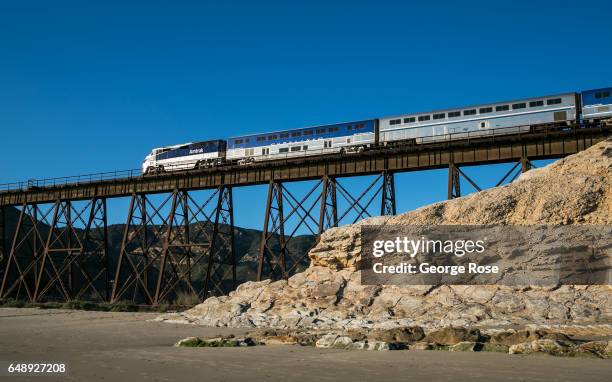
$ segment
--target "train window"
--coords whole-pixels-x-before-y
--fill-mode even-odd
[[[352,126],[351,125],[347,125],[347,129],[348,131],[352,130]]]
[[[498,105],[500,106],[496,106],[495,110],[498,111],[505,111],[509,110],[509,105]]]
[[[299,150],[301,150],[301,146],[295,146],[290,148],[291,152],[301,151]]]
[[[479,111],[480,114],[489,113],[490,113],[494,110],[493,109],[492,107],[486,107],[484,108],[480,108]]]
[[[317,129],[316,132],[318,134],[322,134],[326,132],[326,129]]]
[[[408,117],[403,119],[404,123],[414,123],[416,120],[416,118],[414,117]]]
[[[418,117],[418,121],[425,121],[430,120],[430,116],[428,115],[423,115],[425,116],[420,116]]]
[[[365,127],[366,126],[362,123],[361,123],[357,125],[357,129],[364,129]]]
[[[302,150],[306,151],[308,148],[307,144],[306,146],[305,144],[303,147],[302,145]]]
[[[297,137],[301,136],[301,133],[299,132],[292,132],[291,135],[293,137]]]
[[[529,107],[539,107],[544,105],[543,99],[538,101],[533,101],[529,102]]]
[[[289,134],[287,133],[282,133],[281,135],[280,133],[280,138],[288,138],[289,136]]]
[[[247,138],[243,141],[246,143],[250,142],[250,140],[251,139]]]
[[[562,103],[562,99],[560,98],[557,98],[553,99],[548,99],[547,101],[547,105],[561,104]]]
[[[237,139],[233,142],[236,144],[242,144],[243,142],[243,140],[241,139]]]
[[[256,138],[257,142],[260,142],[265,141],[265,137],[260,137],[262,136]]]
[[[302,133],[305,135],[312,135],[313,133],[313,131],[311,130],[306,130]]]
[[[289,149],[285,147],[286,148],[279,148],[279,153],[288,153],[289,151]]]
[[[460,111],[452,111],[454,112],[449,112],[448,115],[449,118],[458,117],[462,114],[461,113]]]
[[[526,108],[526,103],[516,103],[512,105],[512,108],[513,110]]]
[[[336,132],[340,129],[337,127],[330,127],[329,130],[329,132]]]
[[[475,115],[476,113],[476,109],[472,109],[468,110],[464,110],[463,113],[464,117],[466,115]]]
[[[390,120],[389,123],[390,125],[394,125],[401,124],[401,119],[392,119],[394,120]]]
[[[439,113],[437,114],[433,114],[433,119],[444,119],[445,117],[445,113]]]

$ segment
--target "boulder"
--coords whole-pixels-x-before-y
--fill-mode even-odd
[[[327,335],[323,335],[320,339],[316,341],[315,346],[318,348],[332,348],[336,340],[339,336],[336,334],[325,334]],[[351,342],[352,344],[352,339]]]
[[[541,339],[528,342],[521,343],[510,346],[509,351],[510,354],[521,354],[526,355],[538,353],[559,356],[571,355],[573,351],[572,345],[570,344],[555,340],[547,339]]]
[[[590,356],[607,359],[612,357],[612,346],[611,348],[612,341],[593,341],[579,344],[575,350],[578,355],[583,355]]]
[[[481,334],[479,329],[474,329],[459,327],[448,327],[438,330],[432,331],[426,335],[424,341],[430,343],[434,343],[440,345],[454,345],[463,342],[479,342],[481,338]]]
[[[483,347],[483,344],[478,342],[464,341],[465,342],[460,342],[454,345],[450,346],[448,350],[456,352],[457,351],[481,351]]]
[[[412,350],[432,350],[432,348],[433,348],[431,344],[427,342],[416,342],[416,343],[409,345],[409,349]]]
[[[425,336],[423,329],[418,326],[413,326],[411,327],[400,327],[388,329],[375,329],[368,332],[367,337],[368,339],[386,342],[413,343],[422,340]]]
[[[509,353],[509,346],[495,343],[487,342],[482,344],[482,349],[481,347],[480,351],[489,352]]]
[[[572,342],[569,336],[562,333],[555,332],[551,332],[544,330],[519,330],[517,331],[509,331],[496,334],[492,336],[490,342],[493,343],[509,346],[533,341],[541,339],[548,339],[568,342]]]
[[[230,336],[226,337],[217,337],[213,338],[203,339],[196,337],[190,337],[180,340],[173,346],[178,347],[241,347],[254,346],[257,344],[252,338],[248,337],[239,337]]]

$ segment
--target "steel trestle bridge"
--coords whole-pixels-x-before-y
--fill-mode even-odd
[[[318,236],[328,228],[372,216],[396,214],[396,192],[394,178],[395,173],[433,169],[448,169],[447,195],[449,199],[461,196],[460,178],[464,179],[478,192],[481,188],[461,168],[498,163],[514,163],[513,167],[499,178],[498,186],[510,181],[531,168],[533,160],[559,158],[579,152],[607,138],[611,127],[599,124],[590,126],[573,126],[563,129],[542,127],[527,133],[506,135],[446,137],[444,141],[376,148],[359,153],[304,157],[143,176],[136,170],[15,183],[0,186],[0,279],[0,298],[16,298],[34,301],[89,299],[113,303],[124,300],[153,305],[169,302],[182,292],[196,295],[200,301],[210,296],[226,294],[236,287],[236,264],[233,197],[232,192],[236,187],[268,184],[261,242],[259,247],[257,278],[287,278],[303,265],[305,253],[293,254],[289,245],[301,227]],[[107,199],[129,196],[130,202],[118,252],[111,257],[107,219]],[[367,176],[374,179],[360,191],[342,184],[344,178]],[[312,180],[313,186],[303,195],[296,195],[287,188],[290,182]],[[7,210],[14,207],[19,211],[17,222],[8,233]]]

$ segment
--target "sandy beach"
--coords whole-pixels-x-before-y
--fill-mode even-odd
[[[241,334],[242,330],[147,322],[157,313],[121,313],[1,308],[0,313],[0,361],[51,361],[68,363],[69,375],[60,377],[49,377],[44,380],[71,381],[132,381],[138,379],[150,381],[242,381],[278,380],[309,381],[406,380],[414,378],[436,381],[486,380],[515,381],[517,369],[521,371],[521,380],[528,381],[607,381],[612,372],[612,362],[607,360],[537,356],[521,356],[492,353],[425,351],[389,351],[385,352],[330,350],[287,345],[273,345],[244,348],[176,348],[172,346],[179,339],[190,336],[212,336],[216,334]],[[20,381],[29,379],[21,376]]]

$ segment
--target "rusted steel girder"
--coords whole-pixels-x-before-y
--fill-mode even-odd
[[[111,299],[113,303],[123,300],[147,304],[177,303],[181,293],[196,297],[200,301],[212,295],[226,294],[236,287],[236,262],[235,253],[232,190],[227,187],[219,187],[205,200],[201,203],[195,200],[186,190],[176,190],[163,199],[160,203],[154,204],[147,195],[132,195],[116,270]],[[169,208],[167,216],[164,212]]]
[[[318,234],[319,236],[327,229],[338,226],[337,190],[336,182],[334,178],[325,175],[322,182],[322,192],[321,194],[323,198],[321,202],[318,229]]]
[[[461,197],[461,178],[465,179],[476,191],[480,191],[484,188],[481,187],[458,166],[451,160],[448,169],[448,196],[447,194],[448,200]],[[521,173],[524,173],[533,168],[535,168],[535,166],[526,155],[523,155],[503,176],[496,184],[495,187],[498,187],[506,183],[510,183],[517,179]],[[520,172],[516,169],[520,167]]]
[[[71,201],[58,201],[45,209],[37,205],[23,206],[18,220],[0,289],[0,297],[12,297],[20,299],[27,299],[33,302],[51,300],[67,301],[77,299],[108,301],[109,293],[108,271],[109,267],[106,216],[106,200],[96,198],[77,209]]]
[[[35,285],[34,300],[36,301],[60,297],[64,301],[81,299],[103,301],[109,301],[109,265],[106,199],[94,199],[81,208],[76,208],[71,201],[57,201],[54,208],[54,214],[43,252]]]
[[[382,175],[383,179],[382,199],[381,210],[380,216],[391,216],[396,215],[397,211],[395,193],[394,173],[388,171],[384,171]]]
[[[313,245],[317,242],[320,236],[326,229],[337,226],[347,217],[349,223],[354,223],[365,218],[378,215],[379,211],[382,215],[391,215],[396,213],[394,179],[392,173],[385,171],[375,177],[359,195],[355,196],[335,178],[326,176],[314,184],[300,201],[281,182],[269,182],[268,193],[258,263],[257,279],[261,280],[266,277],[273,279],[286,279],[306,265],[307,252],[299,254],[292,254],[288,245],[295,237],[300,228],[304,228],[317,238]],[[381,198],[380,210],[370,211],[376,199]],[[338,195],[345,206],[345,210],[339,214]],[[317,220],[313,215],[313,210],[319,204],[319,215]],[[295,216],[293,228],[289,230],[288,220]],[[314,193],[321,186],[321,193]],[[285,203],[289,207],[289,211],[285,211]],[[319,194],[313,200],[310,196]]]
[[[49,215],[54,211],[53,206],[42,208],[37,204],[22,206],[16,226],[9,252],[5,265],[5,269],[0,287],[0,298],[13,298],[34,301],[35,284],[41,259],[43,255],[49,221]]]
[[[7,224],[6,215],[6,211],[8,207],[0,207],[0,280],[2,280],[4,272],[5,263],[8,257],[7,254],[7,231],[6,222]]]

